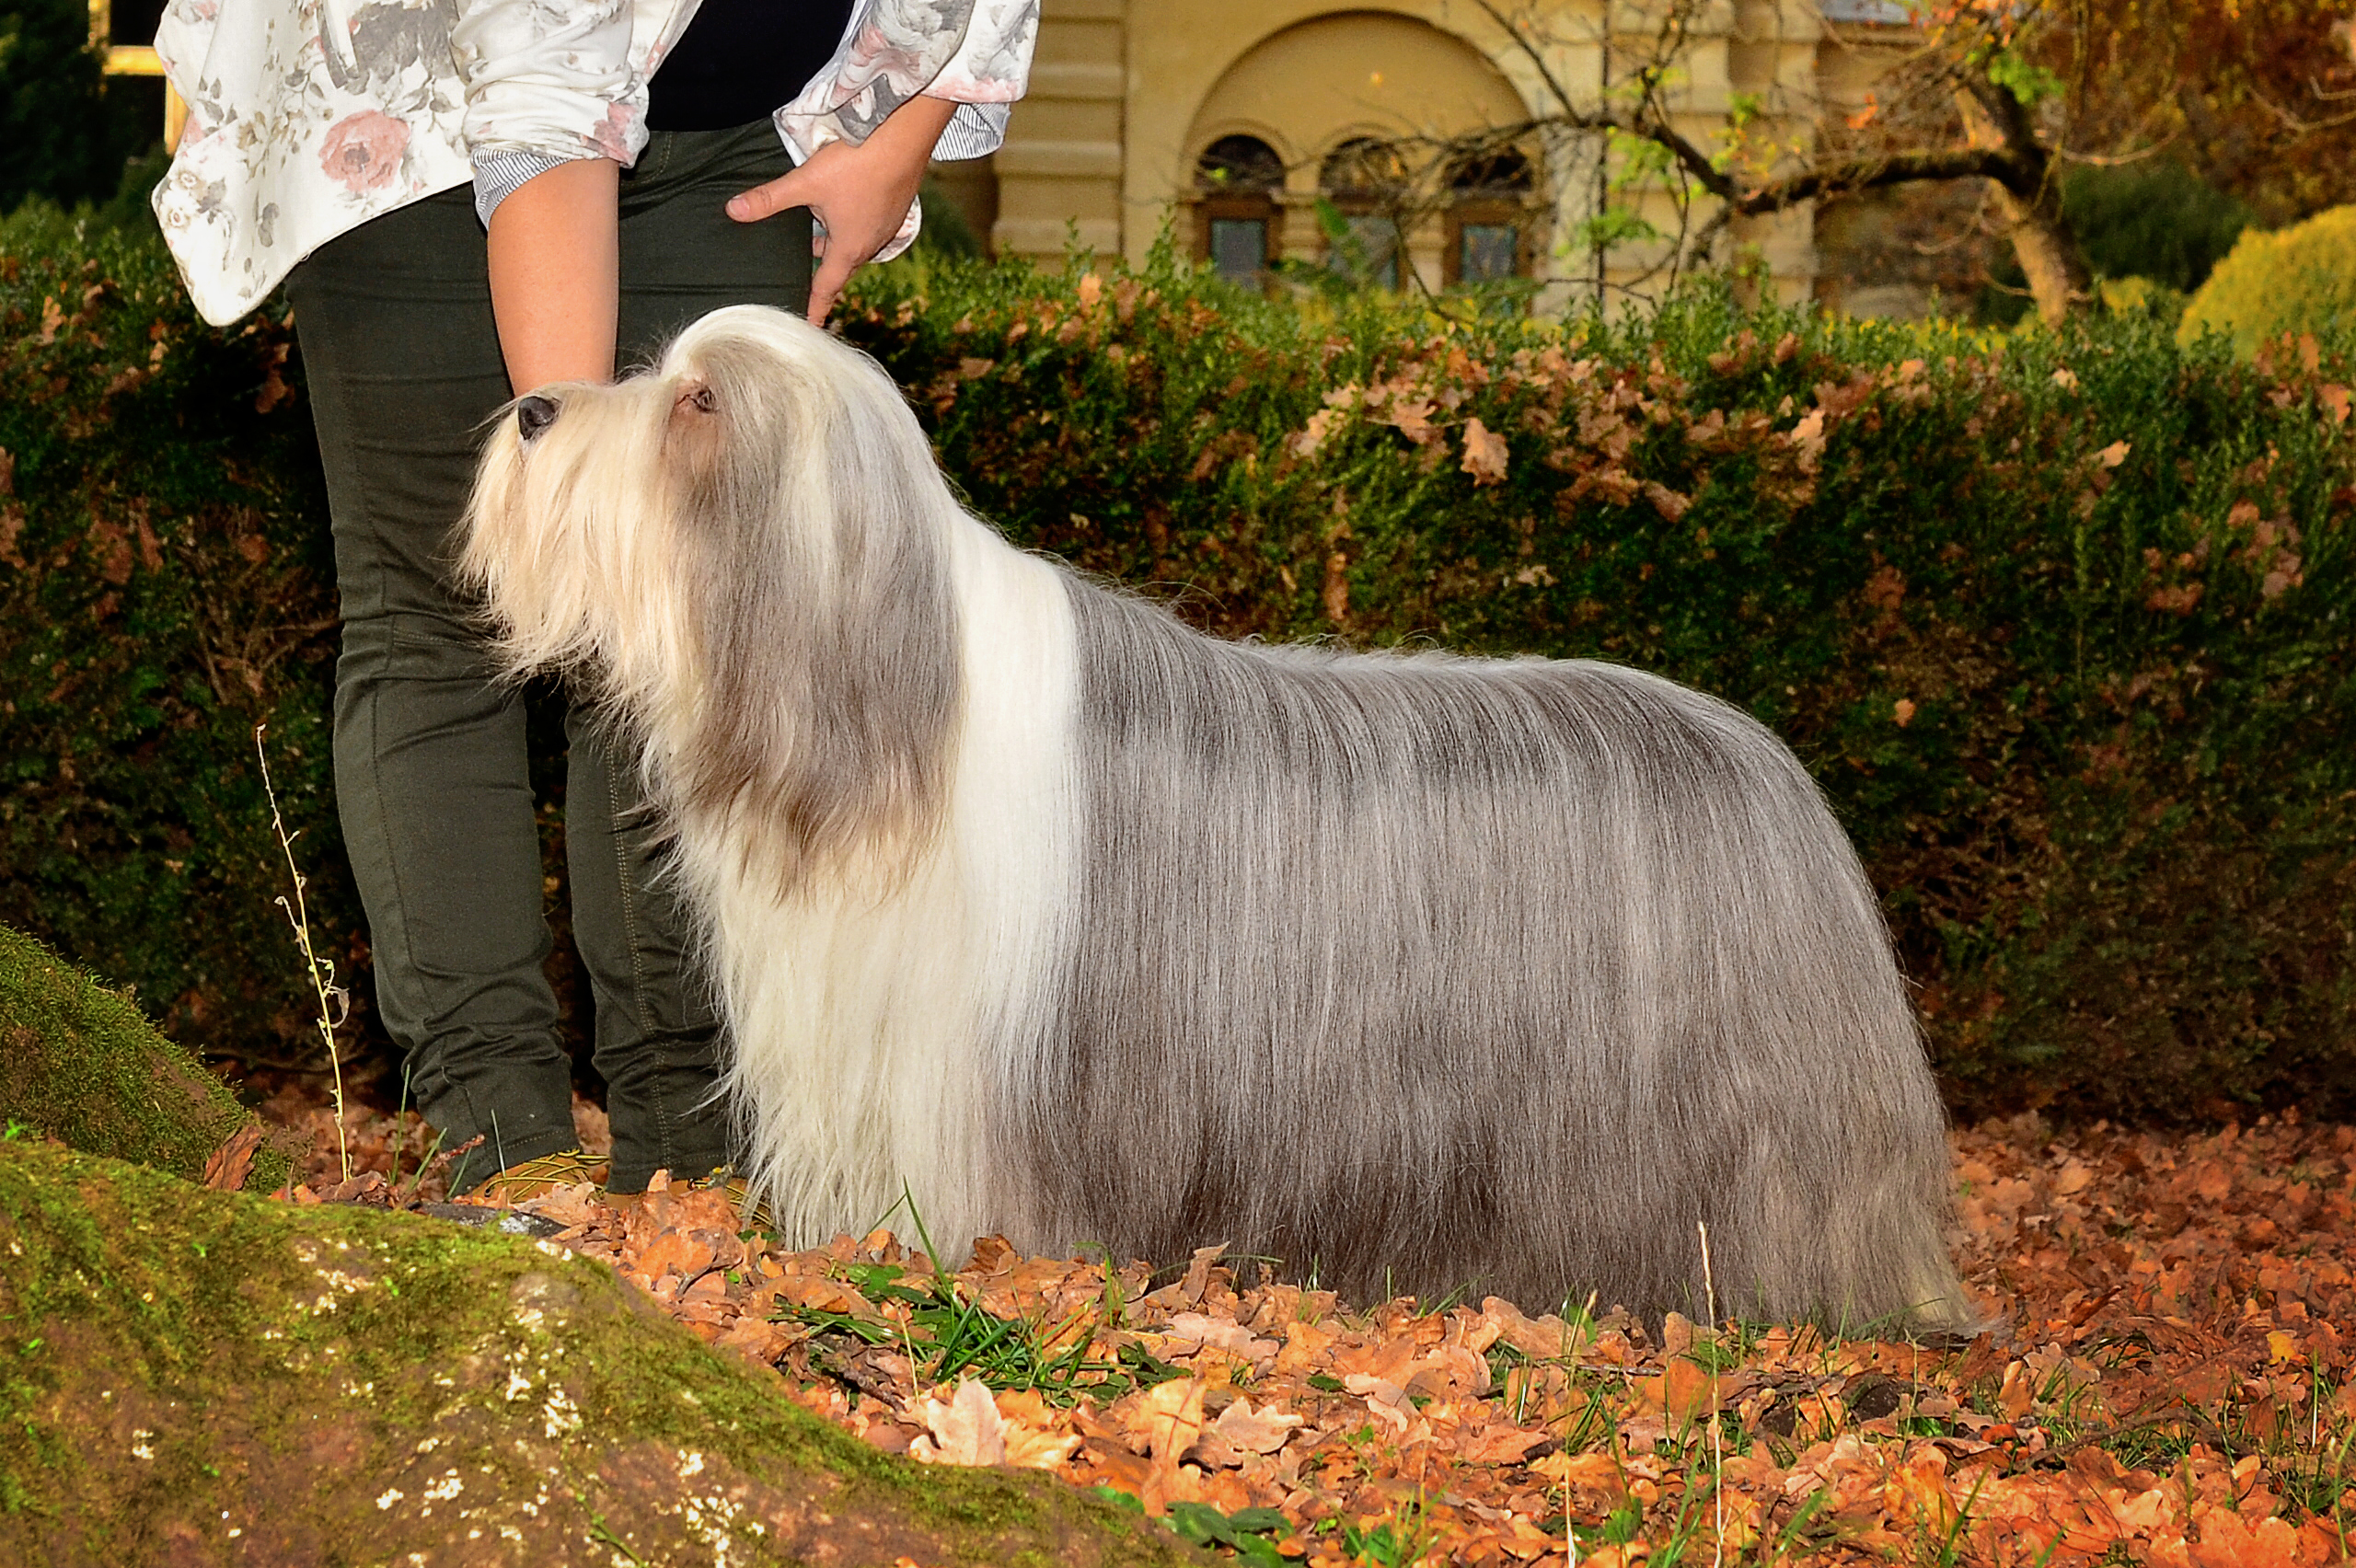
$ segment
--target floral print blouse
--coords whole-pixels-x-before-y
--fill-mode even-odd
[[[691,20],[699,0],[168,0],[155,42],[171,82],[190,108],[177,156],[151,202],[197,308],[213,324],[227,324],[255,307],[301,259],[337,236],[402,204],[472,181],[483,215],[531,174],[568,160],[604,156],[629,166],[646,144],[647,81]],[[910,97],[930,96],[961,105],[935,151],[943,159],[984,156],[1001,142],[1010,106],[1025,87],[1038,19],[1038,0],[860,0],[832,61],[774,120],[797,161],[832,140],[858,142]],[[912,241],[919,216],[914,208],[885,258]]]

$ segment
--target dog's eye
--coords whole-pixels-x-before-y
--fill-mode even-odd
[[[675,402],[675,410],[680,412],[691,412],[709,415],[714,411],[715,399],[710,386],[699,384],[682,391]]]

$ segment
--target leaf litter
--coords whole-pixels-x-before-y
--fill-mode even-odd
[[[2349,1560],[2356,1432],[2356,1126],[2305,1125],[2293,1113],[2199,1135],[2093,1127],[2058,1133],[2033,1114],[1955,1132],[1956,1256],[1980,1305],[2001,1327],[1969,1343],[1915,1343],[1869,1328],[1639,1321],[1593,1304],[1395,1300],[1364,1307],[1297,1284],[1262,1283],[1216,1246],[1160,1274],[1142,1262],[1028,1258],[993,1237],[952,1274],[889,1228],[791,1251],[745,1226],[723,1193],[656,1180],[643,1197],[612,1201],[590,1184],[562,1188],[516,1205],[561,1228],[554,1240],[608,1263],[709,1344],[774,1372],[792,1399],[879,1448],[927,1463],[1034,1466],[1152,1515],[1218,1555],[1257,1564],[1530,1564],[1543,1568],[1786,1562],[2019,1565],[2146,1562],[2176,1568],[2298,1568]],[[423,1134],[357,1104],[345,1113],[355,1179],[316,1164],[292,1198],[409,1205],[443,1195]],[[299,1125],[332,1116],[291,1096],[265,1108]],[[593,1153],[605,1136],[600,1113],[576,1107]]]

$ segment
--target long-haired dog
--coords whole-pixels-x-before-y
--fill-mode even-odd
[[[650,797],[668,816],[734,1041],[729,1085],[747,1123],[756,1182],[799,1239],[870,1226],[907,1193],[935,1237],[1002,1233],[1033,1251],[1091,1245],[1165,1262],[1217,1242],[1356,1295],[1475,1286],[1542,1306],[1597,1294],[1642,1312],[1702,1310],[1705,1222],[1718,1303],[1740,1314],[1953,1327],[1971,1317],[1940,1239],[1949,1178],[1943,1116],[1873,893],[1809,778],[1769,731],[1727,704],[1612,664],[1225,643],[1009,544],[959,505],[898,389],[867,357],[784,313],[739,306],[694,323],[649,375],[524,398],[489,443],[463,550],[513,669],[568,669],[641,746]]]

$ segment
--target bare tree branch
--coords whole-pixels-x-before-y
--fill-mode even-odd
[[[1743,191],[1727,202],[1731,214],[1751,216],[1772,213],[1811,200],[1911,182],[1948,180],[1978,177],[2010,185],[2021,177],[2008,151],[2001,148],[1959,147],[1886,154],[1819,167]]]

